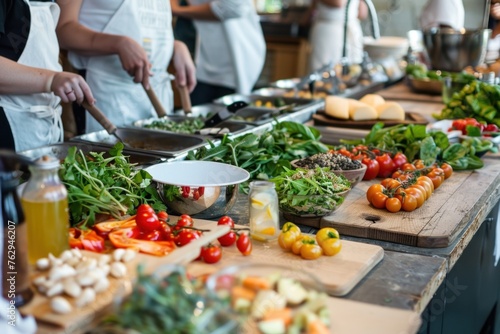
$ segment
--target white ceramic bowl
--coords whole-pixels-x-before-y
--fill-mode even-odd
[[[369,55],[372,60],[379,60],[386,59],[390,58],[398,60],[402,58],[406,53],[408,49],[409,44],[408,39],[402,37],[392,36],[382,36],[378,39],[374,39],[370,37],[365,37],[363,40],[364,46],[364,50],[368,52]]]
[[[188,214],[198,218],[215,218],[227,214],[234,204],[237,196],[239,184],[249,179],[250,175],[247,171],[241,168],[227,164],[207,161],[174,161],[157,164],[147,168],[146,171],[151,174],[153,179],[157,184],[158,191],[165,204],[172,210],[179,214]]]

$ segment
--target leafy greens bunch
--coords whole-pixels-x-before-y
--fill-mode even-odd
[[[223,137],[219,146],[217,146],[211,143],[209,148],[204,147],[195,152],[191,150],[187,156],[187,160],[201,160],[216,161],[230,164],[241,167],[250,173],[250,179],[262,179],[266,180],[278,175],[283,172],[287,168],[291,168],[290,161],[319,153],[328,151],[328,147],[320,142],[320,133],[317,129],[293,122],[285,121],[276,124],[271,130],[258,135],[251,133],[232,139],[227,136]],[[248,183],[244,183],[243,190],[247,190]]]
[[[157,211],[166,209],[156,190],[151,184],[152,178],[147,171],[133,168],[135,165],[130,163],[127,157],[122,154],[123,144],[118,142],[109,152],[109,157],[104,157],[104,152],[100,153],[91,152],[86,155],[75,147],[70,148],[61,168],[61,178],[68,191],[68,203],[71,217],[72,225],[81,224],[84,228],[95,223],[96,214],[107,214],[117,218],[127,214],[134,214],[136,207],[143,203],[149,204]]]
[[[365,138],[357,140],[341,141],[345,144],[354,145],[363,144],[373,147],[394,152],[399,151],[403,152],[407,157],[409,162],[421,158],[428,167],[437,161],[444,161],[451,165],[453,168],[458,170],[483,168],[484,162],[476,155],[476,153],[494,148],[490,142],[489,144],[482,141],[468,139],[461,143],[450,144],[446,133],[439,131],[427,132],[426,125],[413,124],[405,125],[401,124],[386,128],[382,122],[378,122],[372,128]]]

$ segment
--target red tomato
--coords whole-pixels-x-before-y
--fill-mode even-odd
[[[364,176],[363,175],[363,180],[371,180],[377,177],[378,173],[379,173],[380,167],[378,161],[373,159],[367,158],[362,158],[362,163],[367,166],[367,169]]]
[[[179,230],[183,228],[184,227],[192,227],[193,225],[193,219],[188,215],[181,215],[178,220],[176,224],[173,229],[175,230]]]
[[[221,245],[222,246],[227,247],[233,245],[236,241],[237,240],[237,236],[235,232],[231,231],[221,237],[218,238],[218,240]]]
[[[155,213],[154,209],[151,206],[147,204],[141,204],[137,209],[137,213],[147,212],[151,213]]]
[[[229,225],[232,229],[234,226],[234,222],[232,218],[228,216],[222,216],[218,221],[217,225]]]
[[[498,126],[494,124],[488,124],[484,129],[484,131],[489,132],[498,132],[499,130]]]
[[[243,233],[244,234],[240,234],[237,241],[237,247],[240,252],[245,256],[250,255],[252,250],[252,244],[250,239],[248,235]]]
[[[144,211],[138,211],[135,218],[137,226],[138,226],[141,231],[146,232],[151,232],[156,230],[160,228],[161,226],[160,221],[154,212]]]
[[[165,222],[161,222],[161,228],[159,229],[162,234],[162,240],[173,240],[174,236],[173,236],[171,227],[166,223]]]
[[[395,167],[395,169],[401,169],[403,165],[407,163],[408,162],[407,158],[403,153],[399,152],[397,153],[396,153],[392,159],[394,163]]]
[[[209,264],[216,263],[221,259],[222,255],[222,250],[218,245],[214,245],[210,244],[210,245],[203,247],[202,248],[201,253],[201,257],[204,262]]]
[[[393,172],[395,169],[395,165],[388,153],[383,153],[385,154],[375,157],[378,162],[380,167],[378,175],[379,178],[386,178],[390,176]]]
[[[189,229],[184,229],[179,232],[179,233],[176,238],[175,242],[177,246],[183,246],[195,239],[199,239],[200,235],[194,231]]]
[[[169,217],[167,213],[165,211],[161,211],[157,213],[158,219],[162,221],[168,221],[168,217]]]

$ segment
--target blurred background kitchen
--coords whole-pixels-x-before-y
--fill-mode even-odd
[[[310,50],[308,39],[310,25],[307,16],[311,14],[307,11],[312,0],[255,0],[255,4],[261,18],[261,22],[267,44],[267,52],[265,66],[257,85],[264,86],[268,83],[284,78],[301,77],[307,73]],[[427,0],[372,0],[376,10],[381,36],[392,36],[407,37],[407,32],[419,28],[419,18]],[[465,16],[465,28],[471,29],[481,27],[483,19],[486,0],[463,0]],[[371,24],[368,17],[360,22],[365,36],[371,36]]]

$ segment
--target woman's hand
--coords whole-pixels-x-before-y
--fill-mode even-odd
[[[122,64],[122,66],[127,73],[134,78],[134,82],[138,83],[142,83],[145,88],[149,88],[149,77],[153,74],[150,70],[152,66],[145,51],[141,45],[131,38],[124,36],[120,36],[118,40],[118,55]]]
[[[180,41],[174,41],[174,52],[172,60],[176,73],[175,75],[176,79],[176,84],[179,86],[187,86],[189,91],[191,93],[196,85],[196,69],[188,49],[184,43]]]
[[[88,85],[85,81],[80,75],[68,72],[54,72],[54,75],[49,83],[50,91],[54,92],[54,94],[60,97],[63,102],[67,103],[75,101],[80,104],[81,104],[85,98],[89,104],[94,104],[95,100],[90,89]]]

